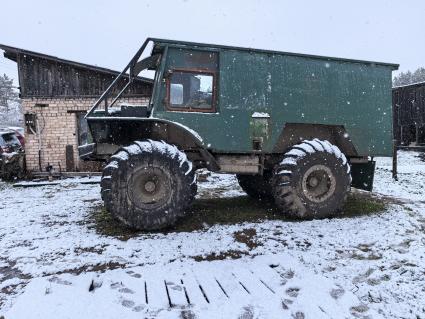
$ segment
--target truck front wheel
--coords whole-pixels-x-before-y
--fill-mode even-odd
[[[179,217],[184,215],[185,210],[194,198],[196,191],[195,175],[191,163],[183,152],[179,151],[176,146],[161,142],[148,140],[137,142],[123,148],[110,158],[109,162],[104,170],[101,182],[102,194],[106,209],[115,217],[130,227],[142,230],[156,230],[173,225]]]
[[[291,216],[304,219],[323,218],[331,217],[341,210],[350,189],[351,180],[350,167],[344,154],[340,151],[338,147],[326,141],[315,139],[311,141],[305,141],[292,147],[284,156],[283,160],[275,167],[273,184],[275,201],[278,207],[285,213]]]

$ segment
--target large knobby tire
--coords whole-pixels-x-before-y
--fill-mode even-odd
[[[351,182],[350,167],[344,154],[340,151],[338,147],[326,141],[315,139],[310,141],[306,141],[294,146],[284,155],[283,159],[275,168],[274,172],[273,191],[276,205],[286,214],[293,217],[305,219],[324,218],[331,217],[340,212],[350,189]]]
[[[176,146],[163,142],[147,140],[149,141],[137,141],[130,145],[122,148],[112,156],[104,169],[101,183],[102,195],[106,210],[129,227],[144,230],[156,230],[172,226],[178,218],[184,215],[186,209],[193,200],[197,190],[195,173],[191,163],[187,158],[186,154],[178,150]]]
[[[268,201],[273,200],[272,183],[271,184],[272,175],[272,171],[264,171],[263,175],[244,175],[238,174],[236,175],[238,182],[240,186],[250,197],[260,201]]]

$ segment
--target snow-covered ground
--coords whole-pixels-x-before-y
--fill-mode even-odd
[[[358,213],[354,217],[302,222],[275,220],[228,225],[216,225],[190,232],[147,233],[128,237],[107,235],[97,230],[92,213],[101,209],[99,186],[80,182],[96,179],[67,179],[58,184],[39,187],[15,188],[0,182],[0,315],[10,318],[280,318],[425,318],[425,263],[425,163],[413,152],[399,152],[399,180],[395,183],[391,178],[391,159],[378,158],[374,193],[383,195],[390,204],[384,212],[369,214]],[[199,184],[199,197],[235,197],[244,195],[233,176],[212,174],[205,182]],[[240,240],[237,234],[244,236],[246,240]]]

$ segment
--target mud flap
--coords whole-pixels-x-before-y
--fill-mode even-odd
[[[370,161],[366,163],[355,163],[351,164],[351,171],[352,181],[351,186],[355,188],[364,190],[368,191],[372,191],[374,177],[375,167],[376,161]]]

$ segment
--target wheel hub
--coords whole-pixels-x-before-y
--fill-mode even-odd
[[[151,181],[147,181],[144,186],[145,190],[150,193],[154,192],[156,187],[156,186],[155,182]]]
[[[134,172],[128,182],[128,186],[127,187],[130,198],[133,203],[140,207],[145,207],[145,205],[160,205],[166,201],[170,194],[171,190],[171,185],[170,178],[162,168],[156,167],[145,167]]]
[[[335,177],[330,168],[324,165],[315,165],[309,168],[305,173],[302,180],[302,189],[305,196],[311,201],[319,203],[324,201],[334,194],[336,185],[336,181]]]
[[[309,179],[309,184],[311,187],[315,187],[319,184],[319,180],[315,177],[314,176]]]

